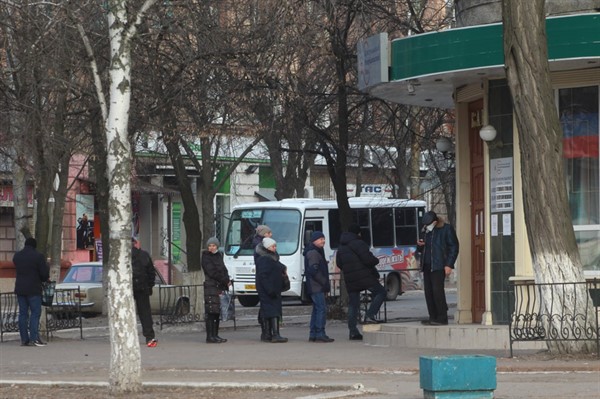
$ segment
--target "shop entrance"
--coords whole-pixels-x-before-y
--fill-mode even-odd
[[[469,103],[469,141],[471,160],[470,170],[471,192],[471,237],[472,245],[471,249],[472,291],[472,319],[474,323],[481,323],[483,314],[485,310],[485,216],[484,163],[484,153],[483,142],[478,135],[482,124],[483,99]]]

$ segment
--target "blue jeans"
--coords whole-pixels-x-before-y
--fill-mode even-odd
[[[360,301],[360,292],[349,292],[348,295],[349,302],[348,303],[348,326],[350,335],[355,335],[360,333],[357,327],[357,321],[359,313]],[[385,288],[379,283],[374,286],[367,289],[373,294],[373,297],[370,304],[365,316],[375,318],[379,311],[387,295]]]
[[[321,292],[311,294],[313,305],[310,322],[310,338],[320,338],[326,336],[325,332],[326,316],[326,309],[325,294]]]
[[[386,297],[387,293],[384,287],[378,282],[375,286],[368,288],[368,291],[370,291],[373,297],[372,298],[371,303],[365,315],[369,318],[375,318],[379,312],[380,308],[384,301]]]
[[[18,320],[21,343],[27,343],[35,341],[39,339],[39,324],[41,313],[41,296],[32,295],[32,296],[19,295],[17,296],[19,307],[19,315]]]

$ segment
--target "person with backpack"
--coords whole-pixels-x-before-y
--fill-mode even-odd
[[[153,324],[150,301],[150,297],[152,294],[152,289],[155,284],[155,270],[153,262],[148,252],[141,249],[140,241],[136,238],[132,236],[132,280],[133,294],[138,316],[142,325],[142,333],[146,340],[146,346],[151,348],[157,346]]]

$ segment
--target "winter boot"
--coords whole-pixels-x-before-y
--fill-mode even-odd
[[[280,336],[279,325],[279,320],[276,316],[275,318],[271,318],[269,319],[270,327],[272,334],[271,342],[274,343],[283,343],[288,342],[288,339]]]
[[[261,318],[260,322],[261,326],[261,341],[264,342],[271,342],[272,336],[272,334],[270,326],[270,319],[267,319]]]
[[[220,343],[216,338],[214,333],[215,323],[215,322],[211,315],[206,315],[206,320],[205,318],[206,326],[206,343]]]
[[[227,339],[222,338],[218,336],[219,327],[220,321],[220,316],[218,315],[216,315],[214,331],[214,337],[221,343],[227,342]]]

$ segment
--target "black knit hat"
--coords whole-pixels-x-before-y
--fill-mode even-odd
[[[422,224],[426,226],[438,220],[438,218],[435,212],[431,211],[429,211],[425,213],[422,219]]]
[[[322,238],[326,237],[324,235],[321,231],[315,231],[311,234],[310,239],[310,241],[311,243],[321,238]]]

